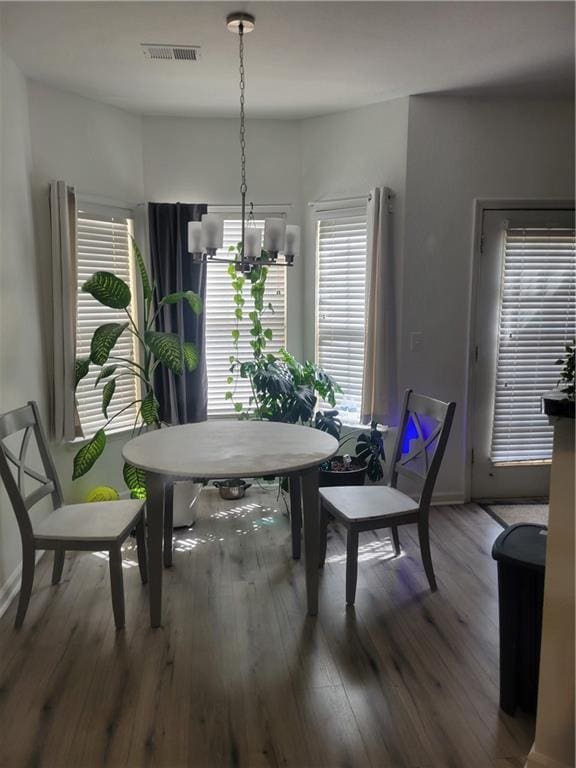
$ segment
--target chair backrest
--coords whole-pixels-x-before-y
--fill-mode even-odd
[[[0,416],[0,473],[16,515],[22,538],[31,538],[33,534],[29,513],[30,508],[47,495],[51,494],[54,507],[59,507],[63,503],[62,491],[53,461],[49,452],[47,440],[40,419],[37,403],[30,401],[27,405],[9,412]],[[34,436],[37,448],[45,475],[26,464],[26,458],[32,436]],[[23,431],[22,438],[16,454],[4,443],[9,437]],[[37,487],[26,495],[25,483],[27,478],[37,482]]]
[[[390,485],[396,488],[399,477],[404,477],[420,485],[420,508],[428,508],[449,435],[456,405],[454,401],[446,403],[414,392],[407,388],[404,397],[401,418],[399,423],[392,463]]]

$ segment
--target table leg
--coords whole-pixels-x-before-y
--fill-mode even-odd
[[[292,556],[294,560],[299,560],[301,556],[302,514],[302,494],[301,479],[299,474],[292,474],[289,478],[290,504],[290,514],[292,547]]]
[[[164,565],[167,569],[172,566],[173,543],[173,508],[174,486],[174,482],[168,479],[165,481],[164,498],[164,550],[163,555]]]
[[[303,471],[301,475],[302,481],[303,516],[304,528],[305,566],[308,615],[313,616],[317,615],[318,609],[319,574],[320,540],[320,515],[318,485],[319,475],[317,466]]]
[[[165,480],[162,475],[151,473],[146,473],[147,502],[146,506],[147,520],[147,533],[149,576],[150,619],[152,628],[161,626],[162,611],[163,545],[163,527]]]

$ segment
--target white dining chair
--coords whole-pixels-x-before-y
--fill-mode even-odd
[[[321,488],[321,553],[320,566],[325,565],[328,519],[332,517],[347,527],[346,589],[346,604],[353,605],[355,601],[358,565],[358,537],[361,532],[391,527],[396,556],[400,554],[399,526],[416,523],[423,565],[432,591],[437,588],[431,556],[429,540],[429,507],[435,483],[449,435],[455,408],[455,402],[447,403],[416,393],[409,389],[405,393],[395,447],[391,459],[391,476],[388,486],[354,486]],[[396,488],[399,477],[418,484],[418,500]]]
[[[21,628],[28,606],[33,586],[36,552],[40,550],[54,550],[52,585],[58,584],[61,578],[66,550],[97,552],[108,551],[113,610],[116,627],[120,629],[124,626],[125,617],[121,546],[132,531],[136,534],[138,561],[142,583],[147,583],[147,571],[143,509],[144,501],[130,500],[64,505],[62,491],[39,415],[37,404],[31,401],[25,406],[0,415],[0,472],[17,519],[22,543],[22,577],[15,626]],[[35,504],[48,495],[52,497],[53,510],[39,523],[35,523],[28,512]],[[26,458],[33,435],[45,475],[26,464]],[[16,439],[17,433],[23,433],[17,454],[5,444],[7,439]],[[34,481],[37,487],[27,494],[25,487],[27,481]]]

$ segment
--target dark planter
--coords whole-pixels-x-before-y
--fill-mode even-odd
[[[348,470],[339,470],[335,469],[329,470],[321,468],[319,472],[319,487],[325,487],[359,485],[365,485],[366,467],[359,460],[353,457],[352,460],[352,468]],[[342,456],[334,456],[330,461],[331,465],[341,463],[343,458]]]

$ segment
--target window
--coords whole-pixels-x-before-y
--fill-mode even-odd
[[[235,388],[227,383],[230,365],[229,356],[236,354],[230,331],[235,327],[233,293],[227,264],[208,264],[205,309],[205,340],[208,383],[208,416],[222,416],[234,413],[233,404],[225,399],[225,392]],[[267,328],[271,328],[273,336],[267,347],[267,351],[276,352],[286,344],[286,269],[278,267],[269,270],[266,285],[265,304],[271,303],[274,311],[265,314]],[[245,319],[239,322],[240,337],[239,352],[240,359],[250,359],[252,355],[250,344],[250,322],[246,317],[251,308],[249,290],[247,285],[245,291]],[[241,238],[241,219],[225,219],[224,224],[224,248],[218,255],[228,256],[228,246],[237,244]],[[235,390],[235,399],[247,404],[252,393],[248,379],[238,379]],[[264,229],[264,220],[254,222],[258,228]]]
[[[491,446],[491,460],[497,463],[547,460],[551,458],[553,431],[541,409],[542,393],[555,389],[559,378],[560,368],[554,361],[563,356],[566,343],[573,340],[576,330],[575,229],[561,228],[508,228],[505,233],[499,317],[495,399]]]
[[[317,227],[317,285],[316,308],[316,362],[338,383],[343,393],[337,396],[337,407],[344,423],[358,424],[360,420],[363,381],[366,296],[367,229],[365,212],[358,215],[346,215],[344,211],[342,216],[331,218],[320,218]]]
[[[132,220],[128,211],[78,205],[77,229],[78,299],[76,353],[77,357],[88,357],[90,353],[90,342],[95,329],[105,323],[127,321],[124,310],[116,310],[103,306],[87,293],[81,292],[82,284],[96,271],[110,271],[128,283],[134,296],[131,247],[129,237],[132,231]],[[99,369],[92,364],[89,373],[79,384],[76,393],[78,412],[84,436],[90,437],[107,422],[102,413],[102,389],[105,382],[95,387]],[[132,403],[138,396],[134,376],[125,376],[118,379],[114,398],[108,412],[109,417]],[[137,354],[132,335],[124,332],[115,346],[112,355],[132,359]],[[133,404],[112,422],[110,431],[119,431],[133,427],[137,414],[137,409]]]

